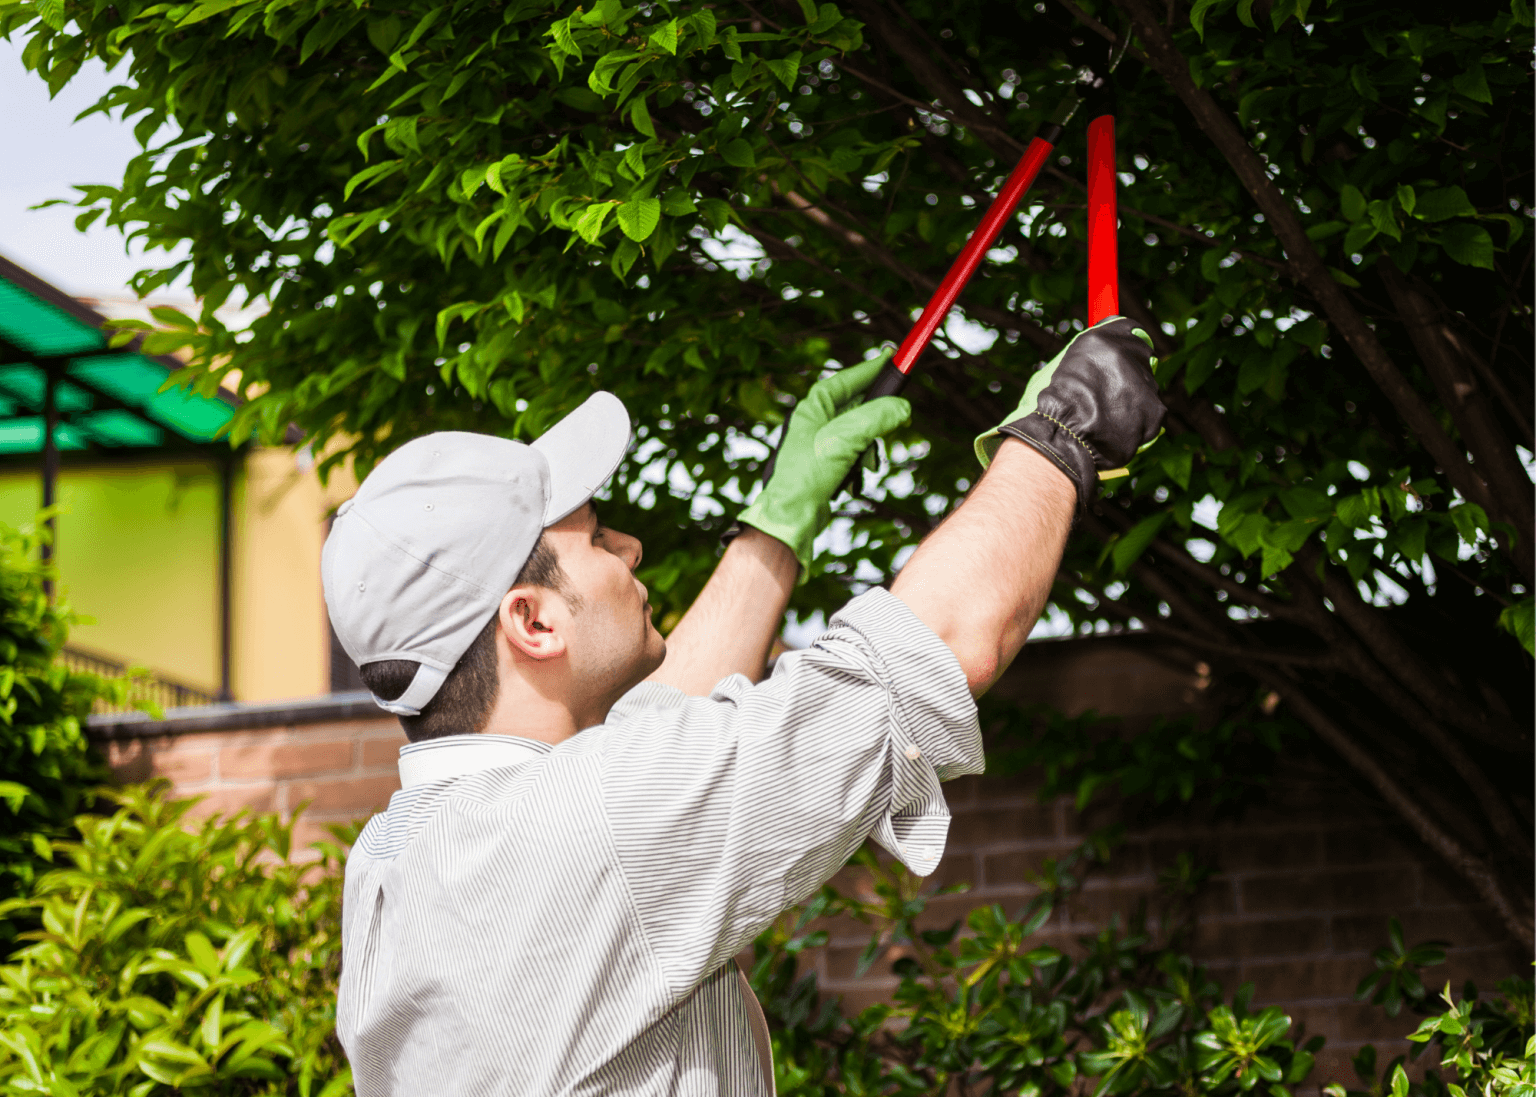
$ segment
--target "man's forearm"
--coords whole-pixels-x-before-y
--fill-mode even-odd
[[[695,696],[706,696],[717,682],[732,673],[740,673],[755,681],[762,676],[770,647],[779,630],[799,572],[794,553],[780,541],[749,526],[731,542],[703,591],[668,637],[666,660],[647,680],[671,685]]]
[[[962,665],[973,695],[984,693],[1016,656],[1045,604],[1065,546],[1077,497],[1072,482],[1040,453],[1014,438],[1002,443],[990,467],[959,509],[923,542],[890,588],[948,645]]]

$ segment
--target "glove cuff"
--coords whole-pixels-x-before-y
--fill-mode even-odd
[[[766,489],[761,496],[742,512],[737,519],[737,524],[750,526],[782,542],[794,553],[800,568],[796,583],[797,587],[807,582],[816,532],[813,523],[809,524],[775,514]]]
[[[1036,411],[997,428],[998,434],[1014,437],[1024,442],[1045,456],[1073,481],[1077,495],[1079,512],[1085,510],[1097,496],[1099,483],[1093,450],[1083,439],[1064,424],[1052,417]],[[977,440],[978,455],[987,435]],[[994,453],[1000,440],[990,447]]]

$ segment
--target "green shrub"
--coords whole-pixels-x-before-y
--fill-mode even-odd
[[[93,789],[106,777],[106,767],[85,738],[82,724],[97,697],[123,701],[125,684],[71,671],[56,662],[74,618],[65,605],[49,603],[44,586],[52,571],[38,561],[41,534],[0,527],[0,775],[0,799],[6,807],[0,810],[0,901],[28,893],[37,874],[49,867],[49,840],[66,834],[72,817],[89,806]],[[11,919],[0,918],[0,956],[6,951],[20,926]]]
[[[874,898],[861,902],[826,888],[810,905],[787,914],[757,940],[751,977],[770,1021],[781,1096],[1013,1094],[1029,1097],[1141,1094],[1157,1097],[1292,1097],[1311,1068],[1322,1037],[1295,1046],[1289,1018],[1274,1008],[1252,1009],[1250,984],[1229,998],[1180,947],[1191,923],[1188,902],[1202,875],[1187,858],[1168,873],[1156,920],[1140,915],[1083,940],[1075,956],[1031,939],[1082,878],[1075,858],[1048,865],[1038,881],[1043,893],[1013,918],[989,905],[944,930],[918,928],[929,898],[915,878],[860,855],[874,882]],[[319,861],[291,863],[292,826],[269,814],[188,825],[189,802],[169,802],[158,789],[140,785],[114,794],[116,813],[77,818],[78,841],[51,844],[62,866],[40,877],[23,905],[42,921],[0,973],[0,1093],[149,1097],[184,1090],[214,1097],[254,1094],[342,1097],[351,1093],[350,1075],[334,1035],[336,986],[340,967],[341,844],[321,843]],[[1412,1038],[1421,1049],[1437,1049],[1451,1075],[1410,1084],[1401,1058],[1378,1070],[1374,1048],[1355,1058],[1366,1090],[1327,1089],[1331,1097],[1536,1097],[1530,1054],[1532,992],[1529,980],[1505,980],[1496,999],[1480,999],[1474,987],[1437,1010],[1425,989],[1422,969],[1444,959],[1435,943],[1406,948],[1395,922],[1360,995],[1426,1017]],[[812,923],[835,913],[867,921],[872,933],[860,968],[891,960],[902,981],[893,1001],[845,1018],[795,966],[798,953],[827,941]]]
[[[913,877],[861,854],[875,886],[872,901],[852,900],[828,888],[809,905],[785,916],[756,942],[752,980],[770,1020],[780,1097],[880,1094],[892,1097],[943,1094],[1018,1094],[1022,1097],[1094,1097],[1135,1093],[1165,1097],[1291,1097],[1310,1072],[1324,1038],[1317,1035],[1298,1048],[1291,1038],[1292,1020],[1275,1007],[1252,1009],[1252,983],[1229,998],[1179,946],[1189,926],[1187,899],[1200,875],[1186,859],[1167,878],[1159,935],[1142,914],[1081,941],[1075,957],[1030,939],[1077,882],[1072,863],[1047,865],[1040,895],[1012,918],[996,905],[981,907],[947,929],[917,928],[928,899]],[[1364,1093],[1329,1087],[1334,1097],[1455,1097],[1536,1097],[1529,1051],[1517,1058],[1531,1035],[1531,982],[1513,978],[1500,984],[1501,999],[1482,1002],[1470,985],[1464,1001],[1426,1019],[1410,1040],[1443,1048],[1446,1067],[1459,1071],[1459,1080],[1443,1081],[1432,1071],[1410,1087],[1399,1059],[1376,1081],[1374,1048],[1355,1061],[1369,1088]],[[901,980],[892,1005],[877,1004],[846,1018],[819,994],[814,975],[798,976],[796,954],[827,942],[826,932],[811,928],[817,919],[839,913],[873,924],[860,972],[884,954]],[[1394,921],[1397,948],[1389,959],[1399,999],[1427,1012],[1417,968],[1444,960],[1433,945],[1404,950]],[[1376,979],[1366,995],[1383,988]]]
[[[11,901],[35,912],[43,923],[0,971],[0,1088],[7,1092],[145,1097],[186,1088],[208,1095],[264,1094],[333,1097],[350,1092],[350,1077],[334,1035],[335,993],[340,957],[341,848],[323,842],[318,863],[291,863],[292,825],[271,814],[209,821],[189,830],[185,814],[192,802],[169,802],[156,787],[139,786],[108,794],[120,806],[113,815],[78,818],[79,841],[52,843],[54,855],[69,863],[38,878],[31,899]]]

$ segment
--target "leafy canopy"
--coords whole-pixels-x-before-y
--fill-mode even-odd
[[[638,422],[638,451],[615,483],[607,520],[647,542],[643,574],[666,625],[693,598],[713,562],[715,535],[749,489],[773,429],[821,370],[900,338],[1028,140],[1088,66],[1102,75],[1112,36],[1132,44],[1109,83],[1120,124],[1122,306],[1156,336],[1170,429],[1076,531],[1052,604],[1057,625],[1085,631],[1147,627],[1285,704],[1527,940],[1531,839],[1517,774],[1530,772],[1530,657],[1532,622],[1531,373],[1531,13],[1525,0],[1474,8],[1345,0],[939,4],[926,0],[592,3],[467,0],[2,0],[0,30],[26,38],[25,61],[57,88],[90,56],[118,64],[124,79],[97,107],[134,118],[145,149],[120,180],[83,187],[81,223],[100,218],[189,257],[139,277],[142,292],[186,277],[205,307],[150,342],[197,352],[187,380],[207,388],[234,369],[249,400],[233,424],[236,440],[299,424],[330,465],[352,458],[361,471],[407,437],[455,427],[533,436],[599,386],[620,394]],[[855,585],[889,578],[910,543],[955,504],[977,474],[968,440],[1008,411],[1027,375],[1083,323],[1082,121],[1075,119],[1027,205],[1006,228],[912,388],[916,418],[890,447],[890,466],[847,505],[796,611],[830,609]],[[270,306],[246,333],[225,331],[211,310],[238,295]]]

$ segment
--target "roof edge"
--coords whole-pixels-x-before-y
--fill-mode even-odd
[[[111,319],[98,312],[0,254],[0,279],[11,282],[54,307],[99,330]],[[125,346],[117,348],[103,348],[100,354],[135,353],[173,372],[186,368],[186,364],[171,355],[145,353],[142,349],[144,334],[138,334]],[[233,407],[240,407],[244,402],[240,396],[225,389],[221,385],[214,397]],[[88,357],[86,354],[71,357]]]

